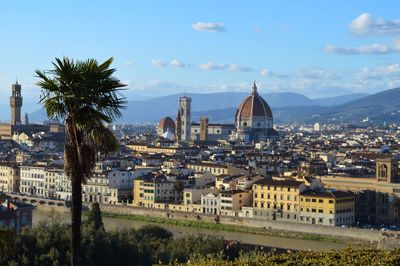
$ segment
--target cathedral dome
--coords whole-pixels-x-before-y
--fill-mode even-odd
[[[246,142],[257,141],[264,141],[268,139],[273,138],[277,135],[273,127],[273,117],[271,109],[265,100],[258,94],[257,89],[255,81],[250,95],[243,100],[239,106],[236,112],[235,119],[235,131],[233,135],[233,139],[234,139]]]
[[[158,128],[158,134],[161,135],[168,131],[168,130],[171,132],[175,132],[175,124],[174,120],[170,117],[164,117],[159,121]]]
[[[235,118],[236,122],[242,124],[241,122],[246,123],[242,126],[252,126],[248,124],[248,120],[253,120],[253,118],[257,118],[257,120],[272,120],[273,118],[271,109],[267,103],[258,93],[256,84],[254,83],[251,94],[242,101],[237,110]]]

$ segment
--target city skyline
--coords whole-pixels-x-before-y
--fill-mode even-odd
[[[347,4],[343,1],[332,3],[255,2],[230,5],[225,1],[216,3],[209,1],[182,5],[176,1],[169,2],[155,1],[154,5],[119,1],[118,5],[103,3],[94,6],[91,2],[54,3],[50,2],[32,3],[4,3],[1,13],[3,41],[0,45],[0,53],[3,63],[0,69],[0,91],[7,96],[0,99],[0,103],[8,105],[11,85],[17,79],[22,86],[24,98],[24,112],[33,112],[41,91],[35,86],[34,69],[51,69],[50,61],[57,57],[68,56],[79,59],[95,58],[101,61],[113,55],[118,76],[130,88],[125,93],[129,101],[133,100],[184,92],[196,92],[201,93],[234,91],[247,92],[253,80],[257,80],[261,93],[289,91],[303,94],[312,98],[353,93],[372,93],[400,86],[399,44],[400,28],[399,16],[395,12],[398,3],[391,1],[384,5],[371,1]],[[1,115],[0,120],[6,120],[9,115]]]

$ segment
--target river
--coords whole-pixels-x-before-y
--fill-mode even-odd
[[[203,234],[223,237],[224,239],[231,240],[235,240],[247,244],[265,246],[277,248],[297,250],[319,250],[323,251],[335,249],[342,249],[348,246],[346,243],[337,243],[325,241],[293,239],[281,237],[261,235],[246,233],[222,231],[221,230],[203,229],[182,226],[174,225],[160,224],[154,223],[154,224],[162,227],[172,232],[175,238],[184,235],[191,235]],[[122,219],[118,218],[111,218],[103,217],[103,223],[106,230],[125,229],[133,228],[137,229],[147,224],[153,224],[146,222]],[[53,218],[63,223],[70,223],[70,214],[68,213],[43,211],[35,209],[33,212],[33,225],[34,225],[40,222],[50,222]]]

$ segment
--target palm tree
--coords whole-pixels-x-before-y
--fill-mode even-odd
[[[40,102],[44,107],[49,118],[64,121],[65,127],[66,141],[64,147],[64,170],[71,180],[72,192],[72,206],[71,225],[72,231],[71,246],[72,250],[71,265],[79,265],[80,257],[81,211],[82,205],[82,183],[92,175],[95,164],[95,156],[97,152],[108,154],[117,150],[119,146],[118,141],[106,125],[122,115],[120,110],[125,102],[119,91],[126,85],[112,75],[116,70],[110,67],[113,57],[100,64],[95,59],[89,59],[85,61],[75,61],[65,57],[62,59],[56,58],[53,64],[54,69],[46,71],[36,70],[37,77],[41,80],[36,83],[41,89],[41,95]]]

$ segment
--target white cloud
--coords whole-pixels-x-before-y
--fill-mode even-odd
[[[361,71],[356,74],[357,79],[381,79],[389,77],[389,78],[396,79],[400,79],[400,65],[399,63],[395,63],[387,66],[379,67],[374,69],[370,69],[366,67],[364,67]]]
[[[374,19],[370,14],[366,13],[362,13],[350,23],[349,27],[353,33],[361,35],[378,35],[399,34],[400,32],[400,19],[392,20],[392,21],[381,18]]]
[[[159,59],[154,59],[153,61],[152,59],[152,64],[157,67],[165,67],[169,66],[182,68],[184,67],[188,67],[191,65],[181,62],[183,61],[177,60],[179,59],[174,59],[169,62],[168,61],[164,61]]]
[[[400,51],[400,40],[396,40],[393,44],[386,44],[376,43],[368,45],[355,47],[338,47],[334,45],[327,45],[323,48],[324,52],[329,53],[333,53],[350,55],[357,54],[380,54],[399,53]]]
[[[340,76],[336,73],[320,68],[321,67],[309,66],[311,67],[302,68],[304,69],[300,70],[299,75],[301,78],[312,79],[340,79]]]
[[[172,60],[169,64],[172,66],[177,67],[183,67],[188,66],[188,65],[184,63],[177,59]]]
[[[127,67],[133,66],[133,62],[131,61],[126,61],[126,63],[125,61],[123,65]]]
[[[210,61],[211,62],[200,64],[200,69],[205,70],[225,70],[243,72],[248,72],[253,70],[250,67],[244,66],[237,64],[217,64]]]
[[[263,69],[260,71],[260,75],[265,77],[280,78],[289,78],[289,75],[277,73],[270,71],[272,70],[267,69]]]
[[[144,87],[148,89],[154,89],[158,88],[167,89],[181,89],[186,87],[182,85],[172,81],[160,80],[151,80],[147,82]]]
[[[200,65],[200,68],[203,70],[219,70],[226,69],[226,65],[224,64],[217,64],[210,62],[206,63],[204,63]]]
[[[200,31],[217,32],[221,32],[225,31],[225,27],[223,23],[207,22],[198,22],[193,24],[192,23],[192,28],[196,31]]]
[[[260,93],[283,92],[291,92],[303,94],[313,98],[318,97],[324,97],[348,94],[353,93],[375,93],[382,90],[389,89],[400,86],[400,78],[388,80],[348,79],[334,80],[310,79],[303,79],[299,78],[295,79],[264,82],[256,82]],[[183,84],[178,82],[165,80],[151,80],[143,84],[136,84],[130,86],[131,90],[140,93],[150,93],[153,95],[166,95],[185,91],[190,92],[204,93],[221,92],[242,92],[249,93],[252,85],[252,81],[246,82],[232,83],[192,84]]]
[[[152,59],[152,64],[155,66],[160,67],[164,67],[168,65],[168,62],[166,62],[162,60],[158,59],[154,59],[153,61]]]
[[[228,68],[230,71],[234,71],[247,72],[251,71],[252,69],[249,67],[236,64],[228,64]]]

